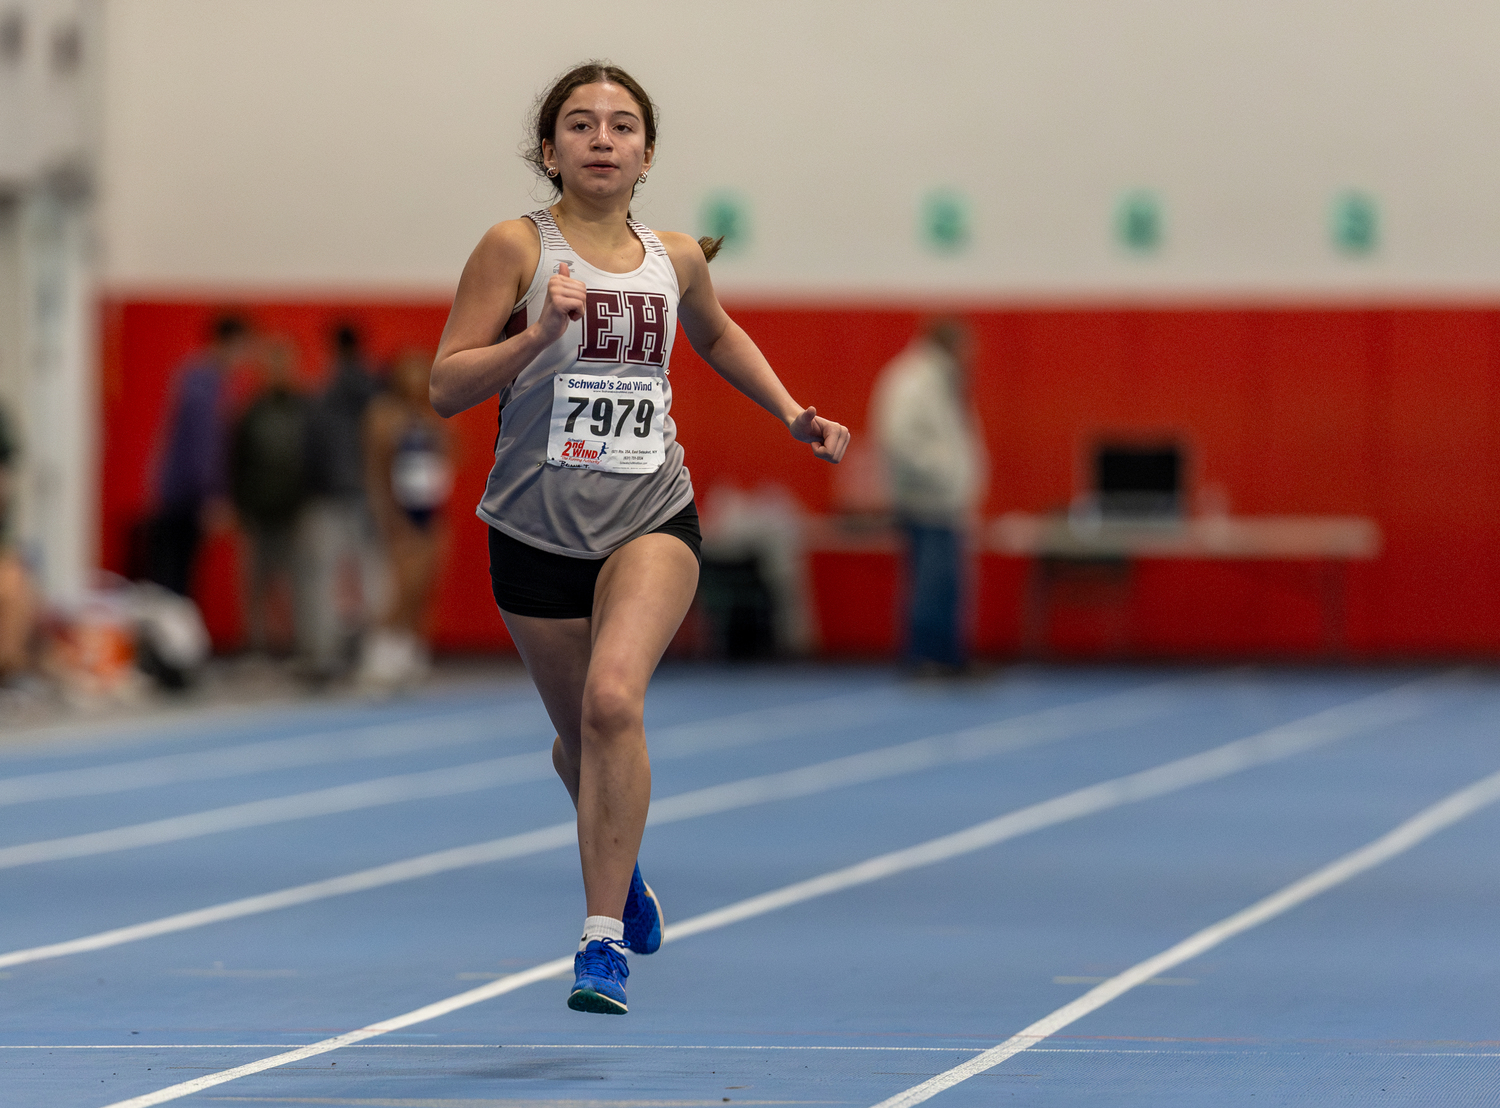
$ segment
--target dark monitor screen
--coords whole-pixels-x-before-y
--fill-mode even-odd
[[[1101,510],[1107,514],[1151,515],[1178,514],[1181,509],[1183,467],[1181,449],[1174,445],[1144,447],[1105,445],[1098,448],[1095,457],[1095,489]]]

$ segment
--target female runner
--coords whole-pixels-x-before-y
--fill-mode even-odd
[[[650,954],[661,942],[661,910],[635,864],[650,800],[650,770],[643,724],[644,697],[651,675],[694,598],[702,543],[688,474],[670,415],[669,356],[679,320],[694,349],[727,381],[776,417],[819,458],[838,463],[850,439],[846,428],[795,402],[756,346],[719,306],[707,269],[717,243],[677,233],[656,234],[630,217],[630,202],[651,167],[656,141],[656,106],[636,81],[614,65],[591,61],[564,74],[538,102],[528,159],[559,194],[553,206],[495,225],[483,237],[465,265],[429,383],[434,408],[449,417],[499,393],[501,413],[495,460],[478,513],[489,526],[490,571],[496,603],[556,729],[553,763],[575,805],[587,912],[568,1007],[582,1011],[625,1014],[626,949]]]

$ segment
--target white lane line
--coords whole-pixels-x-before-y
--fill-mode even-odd
[[[1157,797],[1285,758],[1374,727],[1387,726],[1414,718],[1429,709],[1431,701],[1420,693],[1421,681],[1357,700],[1182,759],[1080,789],[938,838],[758,896],[668,928],[665,935],[679,938],[709,930],[810,899],[967,854],[1034,831],[1130,803]]]
[[[204,751],[178,753],[118,763],[0,778],[0,806],[54,799],[108,794],[183,782],[218,779],[282,769],[420,752],[467,743],[508,738],[551,728],[539,703],[469,709],[444,717],[417,717],[401,721],[300,735]],[[887,716],[892,705],[877,691],[868,690],[791,705],[782,705],[669,726],[653,731],[653,753],[671,756],[766,741],[768,728],[783,732],[770,737],[793,737],[827,725],[823,719],[809,720],[807,711],[838,712],[848,727]],[[501,707],[508,714],[497,719]]]
[[[370,780],[285,796],[258,800],[101,831],[39,841],[0,848],[0,869],[90,856],[188,839],[205,835],[422,799],[444,797],[547,777],[553,772],[549,756],[538,751],[439,769]]]
[[[655,818],[677,819],[775,799],[789,798],[949,763],[980,758],[1081,733],[1098,727],[1136,724],[1177,710],[1184,696],[1176,681],[1099,699],[1038,710],[1014,718],[839,759],[799,770],[736,782],[691,793],[702,812],[673,814],[686,797],[672,798]],[[545,753],[529,753],[438,770],[413,773],[238,804],[101,831],[0,847],[0,869],[90,856],[236,830],[414,800],[434,798],[546,778],[552,774],[550,759]],[[787,718],[788,731],[780,735],[767,731],[766,723],[786,710],[778,707],[774,717],[761,710],[731,716],[725,736],[716,736],[711,722],[673,729],[673,740],[657,759],[689,756],[704,749],[698,739],[714,744],[711,749],[738,742],[788,737],[802,728],[827,729],[823,712]],[[856,725],[845,715],[839,715],[840,728]],[[888,716],[890,706],[877,704],[875,710]],[[752,733],[743,726],[753,720],[756,728]],[[755,793],[759,781],[765,796]]]
[[[0,967],[31,963],[106,948],[248,916],[464,868],[525,856],[576,843],[576,828],[573,820],[517,835],[448,850],[436,852],[335,877],[214,905],[56,943],[0,954]]]
[[[1415,689],[1422,681],[1323,711],[1299,721],[1192,756],[1075,791],[944,836],[712,910],[665,928],[662,942],[672,942],[830,894],[967,854],[1015,837],[1110,808],[1183,789],[1287,757],[1365,729],[1411,719],[1432,703]],[[233,1080],[309,1058],[421,1023],[572,971],[572,955],[567,955],[366,1027],[113,1104],[106,1108],[142,1108],[181,1098]],[[1147,978],[1171,967],[1151,961]]]
[[[705,788],[653,803],[647,824],[677,820],[753,804],[793,798],[952,764],[973,761],[1103,729],[1136,725],[1180,711],[1187,699],[1184,686],[1175,681],[1092,700],[1040,709],[1012,718],[834,759],[819,764]]]
[[[894,711],[920,706],[915,700],[888,688],[866,688],[858,691],[810,701],[752,709],[713,719],[684,722],[663,727],[647,727],[652,758],[683,756],[797,737],[831,729],[846,730],[880,719],[889,719]]]
[[[311,698],[304,695],[278,696],[214,705],[191,703],[163,705],[140,714],[118,710],[84,718],[0,730],[0,763],[23,763],[41,758],[101,756],[151,745],[163,750],[167,745],[191,743],[218,732],[234,731],[247,737],[274,731],[290,734],[332,731],[379,721],[390,704],[356,691]],[[481,706],[501,711],[521,702],[535,702],[534,688],[518,665],[515,670],[438,683],[400,698],[398,704],[410,710],[413,717],[429,718],[472,711]]]
[[[553,770],[548,752],[532,752],[437,770],[421,771],[243,803],[99,831],[0,847],[0,869],[70,859],[177,841],[216,833],[409,801],[446,796],[551,777]],[[770,740],[789,736],[772,734],[764,724],[772,718],[764,709],[727,717],[729,743]],[[709,720],[668,729],[673,741],[658,759],[689,756],[701,749],[696,740],[706,737],[712,744],[716,720]],[[548,726],[544,718],[499,729],[480,721],[472,735],[457,741],[473,741]],[[448,741],[426,742],[420,734],[404,745],[409,749],[446,745]],[[810,723],[805,712],[797,722],[805,729],[827,727],[821,714]],[[402,745],[396,733],[380,744],[387,749]],[[749,716],[757,724],[753,733],[745,727]],[[840,726],[855,726],[841,715]],[[888,716],[888,704],[878,710]]]
[[[1104,976],[1059,975],[1052,978],[1052,983],[1062,985],[1099,984],[1109,980]],[[1156,986],[1194,986],[1200,983],[1198,979],[1185,977],[1155,977],[1141,984]]]
[[[892,711],[930,710],[931,704],[926,698],[899,688],[871,687],[823,700],[756,709],[712,721],[684,723],[662,728],[648,728],[652,758],[677,757],[826,732],[832,727],[843,730],[892,719]],[[1078,701],[1071,701],[969,730],[987,734],[995,727],[1015,727],[1037,735],[1033,741],[1047,741],[1055,729],[1061,738],[1084,717],[1093,725],[1092,717],[1105,705],[1120,713],[1123,725],[1176,709],[1177,700],[1167,700],[1229,678],[1230,683],[1240,683],[1248,669],[1241,667],[1160,681]],[[1047,688],[1044,682],[1029,676],[1004,683],[1005,692]]]
[[[356,1042],[350,1050],[506,1050],[529,1051],[571,1050],[620,1051],[646,1050],[677,1051],[916,1051],[949,1054],[978,1054],[984,1047],[758,1047],[751,1045],[650,1044],[627,1042],[607,1042],[603,1044],[584,1044],[580,1042]],[[35,1044],[0,1046],[0,1051],[134,1051],[288,1050],[286,1042],[173,1042],[166,1044],[124,1042],[124,1044],[67,1044],[57,1047]],[[1465,1053],[1463,1057],[1482,1057]]]
[[[1197,933],[1157,955],[1127,969],[973,1059],[879,1103],[875,1108],[910,1108],[967,1079],[989,1070],[1031,1047],[1153,977],[1197,957],[1232,938],[1274,918],[1331,889],[1407,851],[1437,833],[1500,799],[1500,771],[1449,795],[1377,839]]]
[[[819,1052],[840,1052],[981,1054],[985,1048],[973,1047],[875,1046],[847,1045],[681,1044],[607,1044],[585,1043],[553,1044],[479,1043],[397,1043],[363,1042],[348,1045],[347,1050],[479,1050],[668,1051]],[[0,1050],[78,1051],[287,1049],[287,1043],[239,1043],[227,1044],[0,1044]],[[1277,1050],[1262,1048],[1143,1048],[1034,1046],[1027,1053],[1169,1055],[1181,1058],[1277,1054]],[[1500,1051],[1355,1051],[1335,1049],[1320,1041],[1325,1053],[1346,1057],[1423,1057],[1488,1058],[1500,1057]]]
[[[650,731],[652,758],[720,750],[768,741],[763,729],[774,726],[779,732],[772,739],[825,732],[830,726],[828,715],[836,715],[835,725],[842,730],[891,719],[891,709],[930,709],[930,701],[917,695],[894,693],[890,689],[871,688],[812,704],[780,705],[729,717],[710,728],[695,723]],[[944,737],[958,741],[1011,741],[1016,747],[1063,738],[1100,725],[1100,711],[1114,712],[1121,727],[1180,710],[1188,694],[1218,685],[1244,685],[1252,667],[1233,667],[1141,685],[1100,696],[1041,708],[998,722],[978,725]],[[1046,688],[1046,682],[1030,677],[1009,681],[1005,690]],[[809,716],[808,708],[818,708],[825,716]]]
[[[519,713],[513,705],[505,718],[497,719],[495,710],[465,712],[445,718],[424,717],[389,723],[299,735],[202,751],[177,753],[119,763],[45,772],[0,779],[0,806],[46,800],[109,794],[156,786],[206,780],[345,761],[382,758],[486,740],[506,738],[547,727],[546,718],[539,705],[533,711],[529,705]]]
[[[791,799],[932,767],[948,762],[968,760],[1113,724],[1142,699],[1147,690],[1134,690],[1075,705],[1065,714],[1051,707],[982,728],[973,728],[792,770],[695,790],[653,802],[648,822],[656,825],[778,800]],[[109,947],[341,895],[563,847],[577,842],[575,822],[570,821],[494,840],[436,852],[343,875],[55,943],[0,954],[0,969]],[[1072,733],[1060,729],[1059,720],[1071,721]],[[1132,719],[1147,711],[1143,704]]]

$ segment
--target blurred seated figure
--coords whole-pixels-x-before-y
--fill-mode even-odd
[[[39,608],[30,573],[16,552],[7,546],[0,553],[0,680],[31,669]]]
[[[366,413],[364,441],[368,503],[383,544],[391,578],[387,604],[374,632],[364,639],[359,677],[366,683],[390,687],[423,677],[429,661],[425,633],[436,574],[447,535],[442,512],[452,487],[451,443],[446,426],[429,403],[430,354],[406,350],[392,367],[387,391],[373,399]]]
[[[964,540],[983,498],[989,461],[981,425],[972,404],[969,383],[972,341],[965,325],[953,320],[935,320],[879,373],[872,398],[869,423],[879,442],[889,475],[893,511],[906,539],[907,606],[905,660],[919,674],[957,673],[968,663],[960,612]]]
[[[310,678],[320,680],[336,676],[346,668],[352,647],[365,631],[370,614],[379,607],[384,572],[366,494],[366,467],[362,442],[366,407],[381,387],[366,366],[359,331],[345,323],[333,332],[333,356],[327,386],[309,405],[306,442],[308,497],[298,535],[303,546],[304,591],[299,632]]]
[[[307,492],[305,453],[307,402],[295,389],[294,350],[287,341],[268,343],[264,355],[266,377],[263,388],[252,400],[234,426],[229,453],[229,490],[249,548],[245,572],[245,604],[249,648],[259,654],[271,648],[268,619],[278,584],[290,610],[291,632],[275,645],[288,650],[295,642],[299,603],[296,527]]]

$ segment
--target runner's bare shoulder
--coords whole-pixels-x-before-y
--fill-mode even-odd
[[[654,231],[674,262],[681,258],[686,261],[701,260],[703,252],[697,239],[686,233],[670,231]]]
[[[707,261],[698,240],[686,233],[666,231],[654,231],[666,251],[678,278],[680,288],[685,292],[694,282],[694,278],[707,272]]]
[[[494,289],[507,288],[512,292],[511,303],[516,303],[525,295],[541,257],[540,242],[534,225],[528,219],[518,218],[500,222],[489,228],[474,249],[464,270],[460,285]]]

